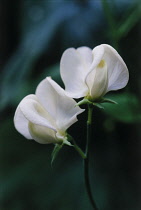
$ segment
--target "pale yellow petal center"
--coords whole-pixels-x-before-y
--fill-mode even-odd
[[[106,65],[105,60],[101,60],[97,67],[100,68],[102,68]]]

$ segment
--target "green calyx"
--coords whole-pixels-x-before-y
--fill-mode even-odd
[[[59,151],[61,150],[64,145],[66,145],[74,147],[74,148],[84,160],[86,157],[85,153],[81,150],[81,149],[76,143],[72,136],[71,136],[68,134],[66,134],[66,139],[63,141],[55,144],[54,148],[51,155],[51,165],[53,165],[54,161],[58,155]]]
[[[106,98],[101,98],[97,100],[91,100],[87,98],[85,98],[83,99],[76,104],[76,106],[80,106],[85,104],[98,107],[98,108],[103,109],[105,108],[100,104],[105,103],[109,103],[116,104],[118,103],[110,99]]]
[[[73,146],[70,142],[71,140],[68,134],[66,132],[66,136],[63,140],[62,138],[60,140],[59,138],[57,139],[61,141],[58,141],[58,143],[56,143],[52,152],[51,157],[51,165],[53,165],[53,163],[57,156],[59,152],[62,148],[64,145]]]

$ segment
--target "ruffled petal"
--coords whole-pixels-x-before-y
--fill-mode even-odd
[[[39,143],[44,144],[54,143],[58,143],[58,141],[56,137],[56,132],[53,130],[47,127],[42,126],[34,124],[30,122],[29,123],[28,125],[29,131],[33,139]]]
[[[50,93],[50,98],[47,96],[48,103],[45,105],[47,106],[46,108],[49,112],[53,112],[51,113],[55,120],[58,130],[61,134],[61,131],[63,136],[64,134],[64,133],[67,129],[69,127],[78,120],[76,116],[84,111],[84,110],[77,106],[75,108],[76,103],[74,99],[71,98],[66,95],[64,89],[63,89],[54,81],[50,78],[48,77],[46,80],[46,82],[50,88],[49,95]],[[48,94],[47,92],[46,96]],[[53,106],[51,105],[54,104]],[[47,109],[49,108],[50,110]]]
[[[122,88],[126,86],[128,82],[129,78],[129,73],[127,67],[125,63],[121,57],[115,49],[108,45],[104,44],[102,45],[101,45],[104,49],[104,55],[102,59],[106,61],[108,72],[108,85],[107,90],[106,92],[114,90],[117,90]]]
[[[63,54],[61,59],[60,68],[61,77],[65,85],[65,89],[67,93],[70,97],[77,98],[78,98],[82,97],[86,95],[88,91],[88,88],[85,82],[85,78],[90,69],[91,68],[89,68],[92,62],[92,51],[90,48],[86,47],[82,47],[77,49],[71,48],[67,49]]]
[[[37,96],[36,98],[35,94],[33,99],[33,95],[28,95],[20,102],[19,106],[22,113],[27,120],[32,123],[37,125],[44,126],[50,128],[54,130],[56,130],[55,127],[55,123],[53,119],[50,115],[39,102]]]

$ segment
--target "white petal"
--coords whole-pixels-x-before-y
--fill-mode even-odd
[[[91,49],[87,47],[80,47],[75,50],[80,54],[81,59],[84,64],[86,69],[87,69],[88,72],[89,70],[89,69],[93,61],[92,49]]]
[[[87,75],[85,81],[89,89],[89,91],[88,96],[89,96],[93,99],[95,99],[99,97],[104,93],[106,84],[107,84],[107,69],[105,65],[104,64],[104,68],[98,67],[102,59],[104,52],[104,51],[103,47],[99,46],[97,47],[95,47],[92,52],[93,56],[93,61],[90,67],[90,71]]]
[[[129,75],[127,67],[125,63],[121,57],[115,49],[108,45],[104,44],[102,45],[101,45],[104,49],[104,55],[102,59],[104,59],[105,60],[107,64],[108,74],[108,83],[107,92],[113,90],[117,90],[122,88],[125,87],[129,79]]]
[[[29,96],[27,96],[20,102],[19,106],[22,113],[26,119],[34,124],[47,127],[55,130],[55,124],[53,119],[40,103],[39,103],[37,98],[35,95],[33,100],[30,94]]]
[[[108,84],[107,67],[106,63],[102,60],[98,66],[92,71],[90,73],[87,77],[87,80],[85,80],[90,82],[88,83],[87,81],[89,88],[90,92],[89,95],[90,99],[94,100],[97,99],[101,98],[104,94],[105,95],[107,88]]]
[[[56,132],[53,130],[47,127],[42,126],[34,124],[30,122],[29,123],[28,127],[31,135],[33,139],[39,143],[44,144],[53,143],[57,143],[58,141],[56,137]]]
[[[58,94],[56,98],[56,92],[48,80],[48,76],[47,78],[41,81],[37,87],[36,91],[36,95],[38,98],[40,102],[47,111],[48,112],[49,112],[53,119],[56,119],[57,112],[57,108],[56,104],[58,99]]]
[[[95,47],[92,52],[93,56],[93,61],[90,68],[91,70],[95,70],[93,69],[98,66],[98,65],[101,61],[104,54],[104,49],[102,45],[98,45],[100,46]]]
[[[76,105],[76,101],[75,100],[71,98],[66,95],[64,89],[63,89],[54,81],[50,78],[47,78],[48,81],[52,87],[52,91],[54,88],[54,93],[56,98],[57,98],[56,104],[56,108],[57,112],[55,118],[56,116],[56,123],[59,129],[59,130],[66,131],[71,125],[77,121],[77,115],[83,112],[84,110],[77,106],[74,105]]]
[[[24,137],[28,139],[32,139],[32,137],[29,131],[28,126],[29,121],[27,120],[20,109],[20,107],[18,106],[15,113],[14,118],[14,123],[15,127],[19,133],[21,133]]]
[[[87,74],[85,80],[85,82],[90,89],[92,88],[94,81],[95,73],[96,73],[95,71],[97,67],[101,61],[104,53],[104,48],[102,46],[98,46],[94,48],[92,52],[93,56],[93,61],[90,67],[90,70]]]
[[[69,96],[75,98],[79,98],[85,96],[88,91],[88,88],[86,84],[85,83],[85,78],[90,69],[89,68],[92,62],[92,50],[87,47],[81,47],[83,48],[78,48],[77,50],[73,48],[70,48],[65,51],[62,56],[60,66],[60,71],[63,82],[64,82],[66,91]]]
[[[40,97],[40,100],[41,102],[54,119],[56,123],[58,131],[63,133],[64,132],[68,129],[67,128],[75,122],[77,121],[77,120],[76,116],[82,112],[85,111],[77,107],[75,107],[76,102],[71,98],[67,96],[66,95],[64,90],[55,82],[50,78],[48,77],[47,79],[42,81],[39,85],[36,92],[37,96]],[[41,96],[42,91],[47,93],[44,96],[44,98],[41,98]]]

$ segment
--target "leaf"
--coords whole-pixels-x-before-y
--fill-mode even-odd
[[[111,99],[116,101],[118,104],[116,107],[115,105],[108,103],[103,103],[103,107],[105,108],[104,112],[108,115],[112,117],[114,119],[118,121],[120,121],[126,123],[136,123],[141,121],[141,113],[139,100],[135,95],[127,93],[119,93],[121,94],[110,95],[110,97]]]

